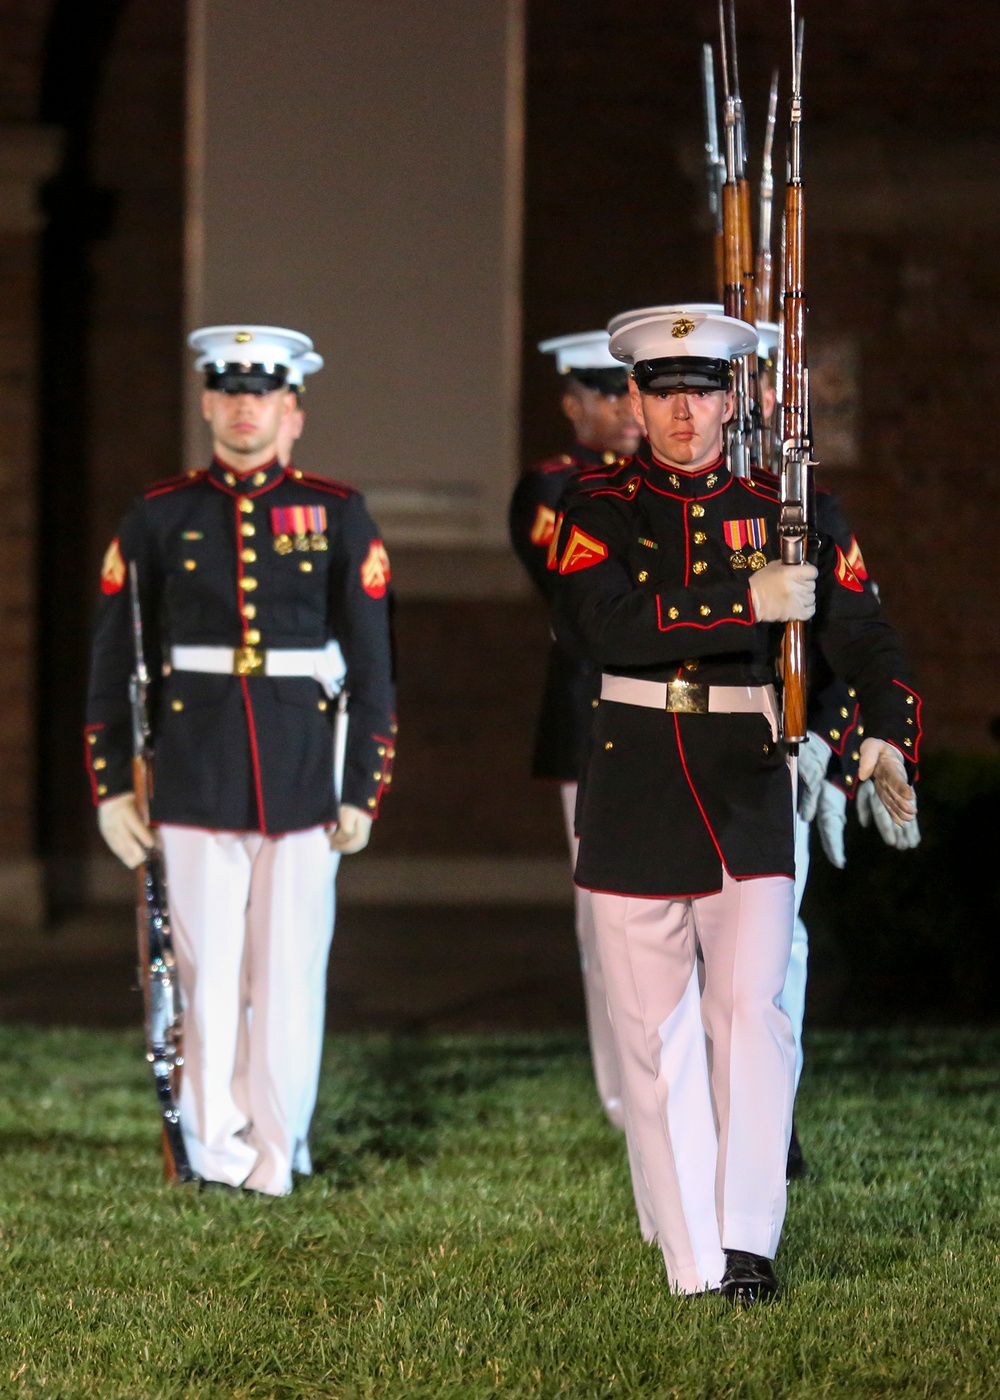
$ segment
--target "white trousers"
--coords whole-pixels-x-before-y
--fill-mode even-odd
[[[780,1004],[787,1014],[791,1023],[796,1052],[795,1087],[797,1092],[803,1066],[802,1038],[806,995],[808,956],[808,935],[800,911],[809,873],[811,824],[795,816],[795,862],[794,923],[790,958]]]
[[[184,1005],[184,1065],[180,1101],[181,1123],[192,1167],[202,1177],[277,1195],[291,1191],[291,1169],[309,1172],[308,1133],[317,1093],[325,1009],[326,970],[335,914],[334,880],[339,862],[322,827],[275,838],[164,825],[159,828],[165,857],[174,945]]]
[[[790,951],[794,906],[793,882],[780,876],[736,881],[725,874],[720,894],[670,901],[591,893],[596,936],[621,1071],[626,1124],[672,1287],[684,1293],[717,1286],[725,1265],[724,1248],[775,1256],[786,1206],[785,1170],[794,1094],[795,1050],[789,1018],[779,1004]],[[695,965],[699,945],[704,956],[704,987],[701,999],[702,1033],[692,1037],[691,1005],[697,996]]]

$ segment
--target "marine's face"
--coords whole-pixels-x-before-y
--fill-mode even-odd
[[[576,382],[563,396],[562,407],[564,414],[572,423],[577,441],[599,452],[611,451],[618,455],[632,455],[638,447],[640,435],[628,395],[607,395]]]
[[[304,424],[304,412],[295,396],[291,409],[281,418],[276,445],[276,453],[279,463],[286,467],[292,459],[294,445],[302,435]]]
[[[723,425],[731,416],[733,408],[733,392],[718,390],[640,392],[633,380],[629,386],[633,412],[647,435],[654,453],[659,460],[680,470],[694,471],[716,460],[722,451]]]
[[[210,425],[214,441],[238,457],[256,457],[263,452],[275,451],[282,420],[294,409],[294,396],[285,387],[265,394],[228,394],[213,390],[205,390],[202,399],[203,416]]]

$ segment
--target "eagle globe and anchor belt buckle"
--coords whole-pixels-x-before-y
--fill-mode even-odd
[[[233,674],[241,676],[261,676],[265,674],[265,654],[257,650],[251,645],[234,649],[233,664]]]
[[[667,682],[666,712],[675,713],[707,714],[709,710],[709,695],[707,686],[698,683],[677,679]]]

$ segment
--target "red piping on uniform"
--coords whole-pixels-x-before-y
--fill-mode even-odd
[[[687,766],[681,742],[678,717],[675,712],[674,717],[675,733],[679,756],[686,780],[703,819],[724,870],[728,873],[728,868],[716,837],[692,782]]]
[[[710,630],[716,626],[730,624],[747,626],[753,625],[754,617],[746,618],[731,616],[725,616],[711,623],[698,623],[679,620],[664,626],[662,622],[661,597],[657,593],[656,598],[658,629],[663,633],[680,627],[698,630]]]
[[[298,475],[299,470],[291,462],[284,470],[284,478],[297,484],[303,483],[315,488],[339,495],[345,500],[357,494],[355,488],[331,478],[320,477],[313,474],[302,472]]]
[[[915,730],[912,755],[908,755],[899,745],[893,745],[900,750],[903,757],[914,763],[917,763],[919,745],[922,734],[922,728],[920,716],[922,701],[919,695],[908,686],[894,678],[892,682],[914,698],[915,706]]]
[[[250,745],[260,831],[264,835],[272,835],[267,830],[262,787],[259,756],[255,724],[247,677],[239,676],[243,693]]]
[[[191,475],[186,473],[180,476],[170,478],[160,483],[154,483],[144,494],[144,499],[153,499],[163,494],[167,494],[183,487],[192,485],[204,480],[206,473],[203,469]]]
[[[778,502],[781,499],[777,492],[771,493],[766,487],[763,491],[754,489],[753,485],[749,484],[745,478],[742,478],[737,481],[741,487],[750,493],[773,504]]]
[[[92,766],[92,747],[87,741],[86,736],[92,732],[98,732],[105,727],[103,723],[86,725],[84,731],[85,753],[85,761],[92,792],[92,799],[94,806],[98,805],[99,799],[97,790],[98,786],[96,774]]]

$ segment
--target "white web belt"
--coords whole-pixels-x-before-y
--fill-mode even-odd
[[[172,646],[170,654],[172,670],[218,674],[262,674],[269,677],[305,677],[315,679],[332,699],[342,690],[346,674],[346,667],[341,649],[336,641],[330,641],[323,649],[259,649],[216,646]],[[248,653],[253,653],[254,664],[251,669],[246,663]]]

